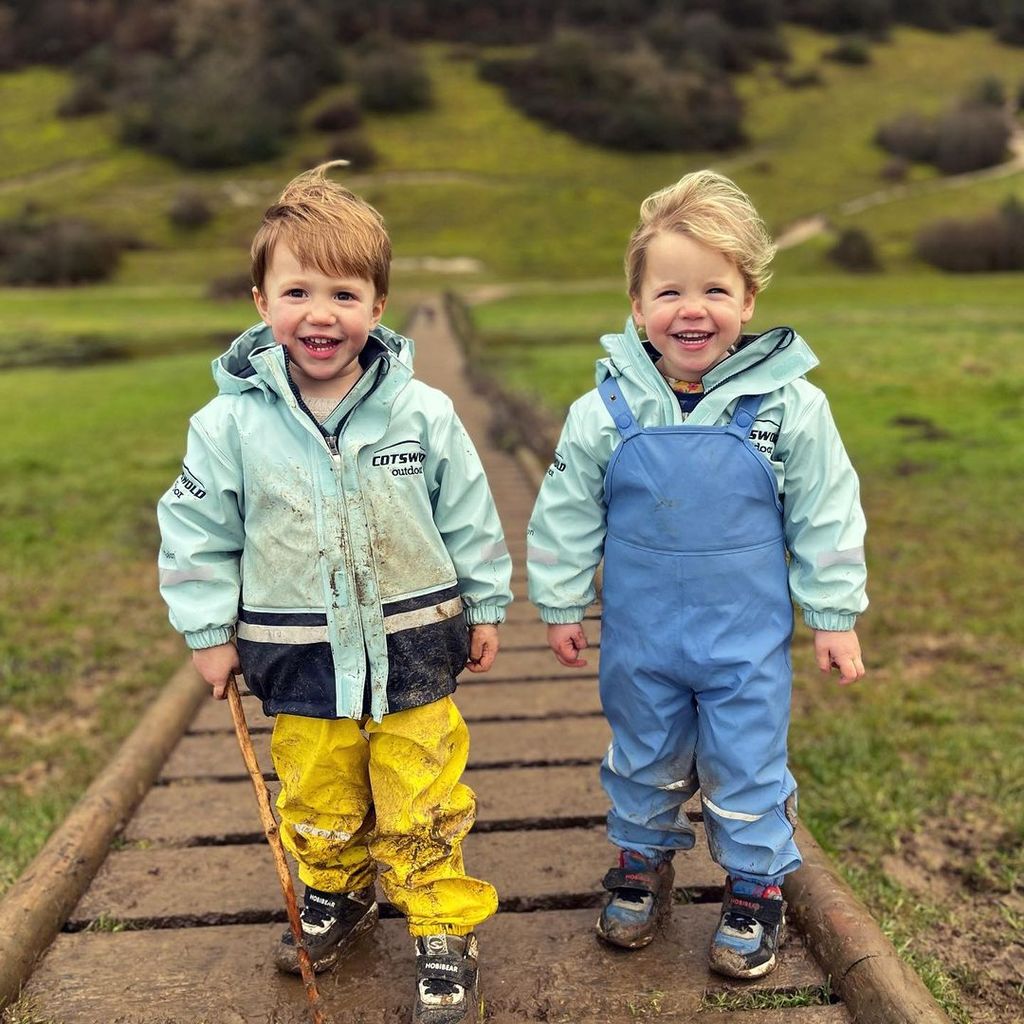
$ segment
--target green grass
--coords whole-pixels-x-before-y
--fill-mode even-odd
[[[14,879],[111,752],[112,745],[129,731],[152,693],[185,657],[179,639],[171,633],[155,587],[155,501],[178,471],[188,414],[214,393],[206,356],[191,355],[75,370],[29,370],[0,374],[0,429],[7,440],[0,454],[4,487],[0,495],[0,588],[6,596],[0,614],[0,703],[5,710],[0,737],[0,892]]]
[[[46,1015],[40,1011],[36,1000],[28,997],[21,997],[15,1002],[0,1010],[0,1024],[63,1024],[63,1019],[59,1019]]]
[[[0,363],[23,359],[29,362],[45,358],[45,347],[59,348],[77,339],[111,346],[119,353],[129,356],[168,354],[205,346],[211,358],[237,334],[258,318],[251,301],[212,302],[201,297],[197,288],[187,288],[166,283],[146,286],[108,285],[85,288],[38,289],[0,289],[0,305],[10,327],[0,339]]]
[[[795,989],[783,989],[753,992],[733,990],[704,994],[699,1008],[703,1011],[741,1011],[770,1010],[829,1005],[831,1000],[831,986],[827,981],[823,986],[811,986]]]

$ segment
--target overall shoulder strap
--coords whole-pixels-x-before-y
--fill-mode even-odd
[[[631,410],[619,387],[616,378],[608,377],[598,385],[598,390],[604,403],[623,440],[627,439],[641,432],[635,420]]]
[[[728,428],[729,432],[743,439],[747,439],[751,427],[756,419],[763,397],[762,395],[752,395],[741,398],[737,405]]]

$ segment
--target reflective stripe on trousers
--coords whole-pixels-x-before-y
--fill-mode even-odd
[[[747,440],[761,398],[742,399],[729,426],[639,428],[613,378],[599,389],[622,439],[606,471],[607,529],[604,566],[600,693],[613,738],[600,775],[612,805],[608,818],[609,839],[618,846],[646,852],[692,848],[695,837],[682,806],[699,787],[711,856],[732,875],[775,881],[801,864],[785,806],[796,786],[786,764],[791,684],[790,643],[793,621],[781,510],[772,468]]]
[[[283,842],[298,863],[299,878],[305,883],[326,891],[351,891],[372,883],[379,865],[379,880],[386,899],[406,916],[411,934],[466,933],[497,910],[497,896],[491,884],[465,875],[461,846],[475,819],[475,798],[471,789],[459,781],[468,758],[469,732],[452,698],[445,697],[429,704],[383,716],[383,721],[328,720],[278,714],[271,743],[272,758],[282,787],[277,800]]]

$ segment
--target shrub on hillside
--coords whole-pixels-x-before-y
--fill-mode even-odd
[[[1012,197],[995,213],[973,220],[944,219],[927,226],[919,232],[915,244],[915,251],[919,258],[940,269],[959,273],[1013,271],[1024,270],[1024,205]]]
[[[69,92],[60,102],[56,112],[59,117],[68,119],[86,116],[102,112],[108,109],[110,100],[109,95],[94,79],[85,78],[77,81]]]
[[[1006,157],[1011,130],[1001,111],[989,108],[976,108],[951,111],[941,117],[937,125],[937,146],[934,161],[937,167],[945,174],[963,173],[1000,164]]]
[[[354,79],[362,106],[368,110],[384,113],[394,113],[420,110],[430,107],[433,101],[430,79],[418,54],[413,50],[395,40],[384,40],[379,37],[375,39],[355,66]]]
[[[1024,5],[1017,0],[1011,0],[1000,5],[1000,9],[996,18],[995,33],[1000,42],[1015,46],[1024,46]]]
[[[649,19],[643,29],[647,41],[667,61],[677,62],[681,59],[689,66],[710,71],[716,70],[729,72],[746,70],[750,66],[752,59],[742,42],[739,32],[714,11],[698,10],[680,17],[674,9],[664,8]]]
[[[906,113],[878,128],[875,138],[876,143],[892,154],[914,162],[932,163],[946,174],[962,173],[996,165],[1005,159],[1011,128],[1000,109],[968,103],[949,110],[934,120],[915,113]]]
[[[931,162],[934,158],[937,148],[937,128],[934,121],[916,112],[906,112],[894,119],[881,125],[876,131],[875,142],[887,152],[912,162]]]
[[[787,19],[808,24],[825,31],[836,33],[865,33],[877,38],[884,37],[893,19],[890,4],[884,0],[785,0],[783,5],[784,15]]]
[[[51,285],[72,284],[106,279],[116,270],[123,243],[96,225],[83,220],[71,219],[41,220],[33,213],[26,213],[0,225],[0,280],[9,285]]]
[[[975,107],[1003,109],[1007,99],[1005,87],[1001,79],[995,76],[986,76],[974,82],[965,97],[963,105],[967,107]]]
[[[321,110],[313,119],[312,126],[317,131],[326,132],[347,131],[357,127],[362,123],[362,114],[357,104],[349,100],[340,100]]]
[[[780,82],[787,87],[793,89],[807,88],[821,85],[823,80],[820,71],[813,67],[799,67],[795,68],[782,66],[777,69],[776,74]]]
[[[240,165],[275,156],[299,125],[295,109],[342,75],[337,46],[324,27],[328,0],[191,0],[171,5],[173,49],[117,54],[115,100],[122,140],[151,149],[188,167],[210,168]]]
[[[167,214],[169,221],[176,227],[187,230],[194,230],[207,224],[213,217],[213,211],[204,195],[195,189],[186,188],[179,191],[170,204]]]
[[[840,234],[834,246],[829,249],[826,254],[830,260],[847,271],[864,273],[880,269],[880,263],[876,254],[873,242],[868,234],[859,228],[846,228]]]
[[[124,142],[143,146],[190,168],[212,168],[242,165],[279,154],[290,126],[288,115],[265,94],[265,82],[240,54],[232,59],[213,53],[194,62],[185,74],[170,61],[149,60],[137,62],[132,78],[126,82],[120,98],[121,136]]]
[[[867,38],[860,34],[849,34],[841,37],[833,48],[824,54],[826,58],[836,62],[854,65],[868,65],[871,61],[870,43]]]
[[[213,279],[208,286],[206,291],[207,297],[216,301],[234,301],[251,298],[252,280],[248,271],[240,271],[236,273],[220,276]]]
[[[906,158],[899,156],[895,156],[886,161],[879,172],[879,176],[884,180],[889,182],[898,183],[905,181],[908,175],[910,167],[910,163]]]
[[[969,5],[960,0],[893,0],[893,14],[896,20],[937,32],[952,32],[958,24],[964,24]],[[977,4],[976,8],[983,8],[985,4]]]
[[[655,51],[646,47],[624,52],[612,50],[592,36],[578,32],[561,32],[525,59],[496,59],[481,64],[480,75],[504,87],[512,103],[524,112],[586,141],[606,146],[642,150],[726,149],[742,142],[741,105],[725,76],[666,65]]]

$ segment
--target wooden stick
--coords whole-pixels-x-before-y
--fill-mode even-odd
[[[236,682],[232,677],[227,688],[227,696],[241,753],[255,790],[262,825],[273,855],[286,905],[289,923],[294,938],[301,972],[313,1024],[328,1024],[320,1008],[320,999],[310,958],[304,942],[295,893],[276,819],[270,805],[269,794],[255,754]]]

